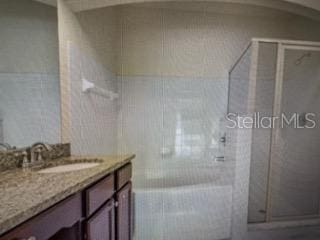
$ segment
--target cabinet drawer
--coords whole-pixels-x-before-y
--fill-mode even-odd
[[[118,190],[120,189],[130,181],[132,176],[132,164],[130,163],[128,164],[127,164],[118,170],[117,169],[116,176],[116,190]]]
[[[81,211],[81,194],[77,194],[70,197],[45,211],[13,230],[9,233],[0,238],[0,240],[11,240],[28,239],[31,237],[34,237],[30,239],[43,240],[47,240],[55,234],[61,229],[71,227],[80,220],[82,216]]]
[[[92,186],[88,188],[85,192],[86,198],[86,216],[88,217],[100,207],[109,199],[113,196],[114,192],[114,174],[112,174],[107,177],[101,180]]]
[[[114,200],[112,199],[100,209],[87,221],[86,226],[86,232],[87,238],[85,239],[92,240],[115,240],[115,217]]]
[[[128,182],[122,189],[116,193],[117,208],[116,209],[116,217],[117,221],[116,224],[117,240],[130,240],[132,239],[131,232],[131,224],[132,217],[131,212],[131,207],[132,201],[131,203],[132,196],[131,198],[132,187],[131,182]]]

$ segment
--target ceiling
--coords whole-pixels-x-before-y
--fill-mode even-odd
[[[35,0],[35,1],[44,3],[49,5],[56,6],[57,4],[57,0]]]
[[[318,0],[285,0],[285,1],[294,3],[304,6],[312,8],[317,10],[320,11],[320,1]]]
[[[193,2],[202,1],[224,2],[227,3],[239,3],[265,7],[286,11],[291,13],[300,15],[315,19],[320,21],[320,0],[193,0]],[[169,0],[63,0],[69,3],[70,7],[75,11],[81,11],[98,8],[116,5],[131,3],[161,2],[161,1],[165,2]],[[35,0],[49,5],[56,6],[57,0]],[[177,2],[186,0],[174,0]]]

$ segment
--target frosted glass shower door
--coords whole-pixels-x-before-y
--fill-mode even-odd
[[[282,119],[278,123],[277,128],[273,130],[273,141],[271,165],[270,178],[269,209],[270,210],[269,220],[303,218],[319,215],[320,189],[320,128],[319,123],[320,105],[320,49],[314,47],[298,46],[286,46],[282,45],[279,50],[277,87],[276,88],[275,106],[276,115]],[[309,119],[315,120],[317,125],[313,128],[309,128],[314,124]],[[288,120],[292,120],[289,124],[283,121],[283,116]]]

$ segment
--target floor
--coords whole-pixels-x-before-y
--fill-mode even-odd
[[[320,240],[320,226],[315,227],[294,228],[290,229],[272,230],[264,231],[250,232],[248,236],[248,240]]]

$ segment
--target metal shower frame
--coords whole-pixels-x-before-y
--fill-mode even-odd
[[[248,50],[251,49],[250,63],[249,82],[248,102],[247,109],[248,113],[252,113],[255,112],[256,89],[258,69],[259,51],[259,44],[264,43],[277,44],[277,56],[274,97],[272,107],[273,116],[279,116],[281,113],[282,89],[283,85],[285,56],[285,51],[289,49],[298,50],[320,51],[320,42],[293,40],[261,38],[252,38],[250,42],[230,70],[228,75],[230,76],[233,70],[237,65]],[[265,223],[282,220],[296,220],[310,218],[320,218],[320,206],[318,215],[308,215],[292,217],[272,217],[271,213],[272,205],[271,177],[272,173],[273,164],[277,157],[274,150],[277,146],[280,127],[276,126],[271,129],[271,133],[269,154],[267,187],[266,202],[266,216]],[[229,81],[229,85],[228,102],[230,97],[230,78]],[[229,101],[228,103],[228,113],[229,111]],[[252,142],[251,147],[252,149]]]

